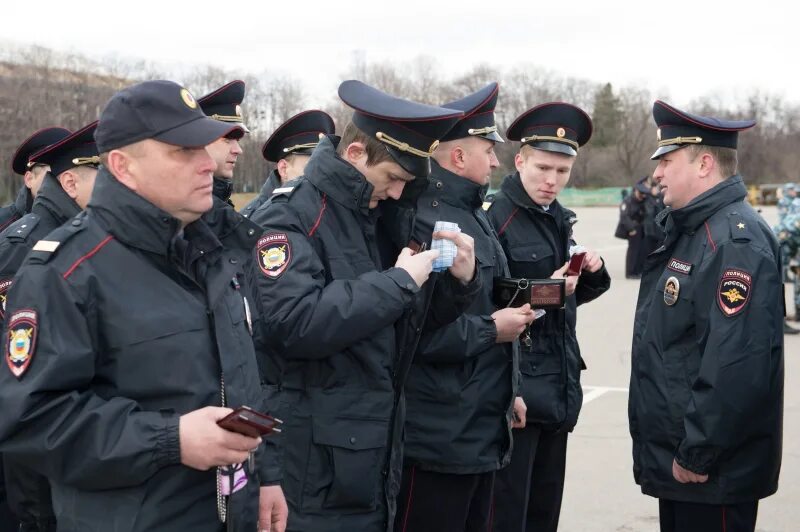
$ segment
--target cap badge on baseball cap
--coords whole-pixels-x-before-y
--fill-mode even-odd
[[[194,109],[197,107],[197,103],[195,99],[191,93],[185,88],[181,88],[180,95],[183,101],[190,109]]]

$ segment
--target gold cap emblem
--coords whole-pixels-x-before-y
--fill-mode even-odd
[[[186,89],[182,88],[180,92],[181,97],[184,103],[191,109],[196,109],[197,103],[195,99],[191,93]]]
[[[657,130],[657,140],[660,141],[662,137],[661,130],[659,127]]]
[[[236,105],[235,110],[235,112],[236,116],[240,117],[244,116],[242,114],[242,110],[240,105]]]
[[[564,128],[563,127],[559,127],[556,132],[557,137],[562,138],[565,136],[566,132]]]

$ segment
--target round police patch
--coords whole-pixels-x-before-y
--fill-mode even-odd
[[[186,89],[182,88],[180,92],[180,95],[185,105],[191,109],[196,109],[197,105],[196,101],[193,95]]]
[[[752,281],[751,275],[746,272],[735,269],[726,269],[723,274],[719,284],[717,297],[718,305],[723,314],[730,317],[735,315],[742,311],[750,297],[751,293]]]
[[[16,378],[21,378],[28,368],[35,352],[38,325],[37,312],[31,309],[23,309],[15,312],[10,317],[7,330],[8,334],[6,346],[6,358],[8,366]]]
[[[256,246],[256,252],[259,265],[263,273],[269,277],[273,278],[277,278],[285,271],[291,260],[291,247],[286,233],[270,233],[260,238]]]
[[[5,315],[7,299],[7,294],[10,287],[12,283],[12,279],[2,279],[0,282],[0,321],[5,321]]]
[[[665,304],[669,306],[673,306],[677,303],[680,290],[680,284],[677,278],[672,276],[667,279],[665,285],[664,292],[663,296]]]

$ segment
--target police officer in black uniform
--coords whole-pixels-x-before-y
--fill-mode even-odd
[[[640,278],[643,261],[644,233],[643,226],[645,222],[647,198],[650,194],[650,188],[640,179],[635,184],[631,193],[625,198],[620,206],[620,218],[616,236],[628,239],[625,263],[625,274],[627,279],[635,279]]]
[[[396,250],[412,242],[413,207],[430,171],[429,156],[440,139],[462,115],[461,111],[414,103],[387,95],[357,81],[346,81],[339,87],[339,96],[355,111],[340,140],[330,136],[321,139],[305,169],[304,176],[288,184],[250,216],[266,229],[254,252],[262,274],[265,317],[275,349],[286,360],[281,389],[285,412],[283,487],[290,507],[289,530],[308,532],[374,532],[394,529],[395,498],[400,484],[402,426],[404,422],[403,382],[422,328],[454,320],[478,289],[472,240],[466,235],[450,232],[436,235],[452,239],[459,249],[452,268],[427,281],[437,251]],[[389,224],[385,219],[389,200],[401,203]]]
[[[29,160],[30,156],[50,144],[62,139],[70,134],[69,130],[57,126],[40,130],[33,134],[18,147],[12,158],[12,172],[24,177],[24,185],[19,191],[15,202],[0,208],[0,231],[5,229],[30,211],[34,198],[43,179],[48,170],[45,164],[32,164]],[[4,477],[2,460],[0,460],[0,530],[15,530],[19,527],[19,523],[9,507],[7,499]]]
[[[482,290],[462,316],[450,324],[422,335],[406,385],[407,414],[405,436],[403,478],[395,525],[396,530],[447,532],[488,531],[495,472],[510,462],[512,410],[518,379],[518,348],[515,341],[534,317],[530,307],[497,309],[492,298],[493,277],[508,276],[508,269],[502,249],[482,207],[492,170],[500,166],[494,151],[495,142],[502,142],[493,116],[499,90],[495,82],[472,94],[443,106],[464,111],[465,115],[442,139],[434,154],[427,188],[419,199],[414,238],[420,242],[430,242],[436,221],[455,222],[462,231],[473,236]],[[520,414],[524,417],[524,408],[520,399]]]
[[[212,209],[203,214],[202,220],[212,230],[223,245],[236,256],[233,260],[238,260],[244,271],[244,280],[239,285],[247,305],[247,313],[264,391],[270,392],[263,384],[267,369],[277,366],[277,357],[270,351],[266,341],[266,331],[260,318],[263,313],[257,291],[257,266],[252,259],[252,250],[261,234],[260,227],[236,212],[230,199],[233,184],[236,160],[242,151],[238,141],[247,130],[241,105],[244,95],[244,82],[238,80],[229,83],[197,101],[207,116],[224,123],[238,124],[243,130],[235,130],[205,147],[217,165],[214,175],[214,193]],[[265,523],[275,520],[285,521],[288,510],[282,492],[278,487],[281,477],[279,459],[270,461],[271,467],[260,471],[260,481],[263,488],[260,500],[260,520]],[[262,395],[264,411],[278,417],[277,396],[267,393]],[[279,456],[280,433],[273,433],[265,442],[274,456]]]
[[[335,134],[335,126],[333,120],[327,113],[317,110],[308,110],[291,117],[275,130],[262,147],[262,155],[266,160],[275,164],[275,169],[271,171],[258,196],[240,211],[247,218],[271,197],[275,189],[302,175],[311,154],[322,136]]]
[[[61,140],[70,134],[69,130],[59,127],[49,127],[37,131],[19,145],[12,158],[12,169],[14,173],[23,176],[24,185],[20,190],[14,203],[0,208],[0,232],[4,229],[29,212],[44,177],[48,170],[45,164],[34,164],[29,161],[30,156],[49,145]]]
[[[0,234],[0,301],[2,305],[0,319],[4,319],[7,294],[13,278],[28,253],[38,241],[79,213],[88,203],[94,183],[99,159],[93,135],[98,122],[93,122],[62,140],[51,145],[31,156],[30,161],[50,169],[44,178],[30,212]],[[47,478],[37,473],[23,462],[15,461],[9,457],[4,457],[5,477],[9,495],[9,506],[21,522],[20,531],[40,532],[55,531],[56,525]]]
[[[0,421],[0,448],[49,477],[59,529],[90,531],[122,530],[219,531],[225,519],[229,530],[254,530],[258,500],[258,468],[269,466],[269,457],[259,449],[260,439],[221,428],[216,422],[241,405],[260,406],[258,371],[240,284],[242,266],[199,217],[211,207],[214,163],[204,146],[240,127],[206,118],[190,91],[170,81],[149,81],[119,91],[104,108],[95,135],[102,163],[87,211],[36,243],[15,279],[8,297],[5,371],[0,372],[0,399],[6,412]],[[249,461],[253,466],[232,467]],[[255,463],[247,458],[255,450]]]
[[[213,91],[197,100],[203,111],[209,117],[222,122],[239,125],[241,127],[233,130],[225,136],[216,140],[208,146],[207,150],[218,165],[214,173],[214,196],[234,206],[230,199],[234,189],[233,175],[237,160],[243,151],[239,142],[248,130],[243,121],[242,103],[245,95],[245,83],[240,80],[234,80]]]
[[[652,177],[660,184],[668,209],[658,218],[667,235],[661,247],[647,259],[637,302],[633,337],[629,413],[630,430],[633,441],[634,476],[643,493],[658,498],[662,532],[725,530],[729,532],[754,531],[759,500],[776,492],[781,460],[783,403],[783,292],[779,247],[771,229],[746,201],[747,190],[737,171],[737,133],[755,125],[754,120],[730,121],[689,114],[657,100],[653,107],[659,146],[652,158],[659,162]]]
[[[500,532],[553,531],[557,529],[564,483],[567,437],[576,424],[582,401],[580,373],[585,368],[578,344],[575,330],[577,306],[593,300],[609,289],[610,279],[602,260],[597,253],[588,250],[580,275],[569,275],[566,280],[566,303],[563,309],[552,310],[532,323],[529,344],[520,346],[521,394],[527,407],[525,428],[514,430],[514,445],[511,465],[497,473],[494,502],[494,530]],[[577,219],[575,213],[563,207],[557,200],[558,194],[567,183],[579,148],[591,138],[592,126],[589,116],[577,107],[564,103],[545,103],[527,111],[517,118],[507,130],[507,139],[520,141],[522,145],[515,159],[516,173],[506,177],[488,212],[507,257],[512,277],[534,279],[565,277],[572,247],[575,243],[571,230]]]

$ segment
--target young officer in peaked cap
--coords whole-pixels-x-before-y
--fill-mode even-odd
[[[275,130],[262,148],[262,156],[268,161],[276,164],[276,168],[272,171],[263,186],[258,196],[251,201],[245,208],[240,211],[244,216],[248,217],[259,207],[270,198],[274,190],[286,183],[302,175],[313,150],[318,144],[321,137],[334,134],[335,128],[333,120],[327,113],[317,110],[308,110],[300,113],[290,118]]]
[[[497,309],[493,301],[493,278],[509,274],[504,253],[482,207],[483,199],[492,171],[499,166],[493,147],[503,139],[497,134],[494,114],[499,88],[497,83],[492,83],[473,94],[443,106],[464,111],[464,116],[442,139],[432,156],[432,169],[426,189],[419,200],[414,235],[416,241],[429,242],[436,222],[440,220],[457,223],[462,231],[474,237],[474,246],[482,288],[465,312],[449,325],[422,334],[406,384],[407,411],[405,433],[403,476],[395,524],[397,530],[448,532],[485,531],[489,529],[495,472],[510,461],[512,413],[518,379],[518,348],[516,340],[533,318],[531,307]],[[524,405],[519,399],[519,414],[524,417]]]
[[[230,531],[256,530],[261,478],[273,467],[260,439],[222,428],[216,423],[238,406],[261,407],[261,392],[246,303],[240,284],[246,275],[238,256],[226,248],[200,216],[211,208],[214,161],[204,147],[241,126],[207,118],[188,89],[169,81],[147,81],[118,91],[105,106],[94,134],[101,163],[88,209],[35,244],[9,290],[6,318],[8,334],[5,371],[0,372],[0,398],[6,413],[0,420],[0,450],[26,463],[49,478],[59,529],[101,532],[109,529],[191,531],[221,529],[223,520]],[[272,522],[272,530],[283,530],[284,518]]]
[[[59,127],[49,127],[37,131],[20,144],[12,158],[12,171],[16,174],[23,176],[24,180],[24,185],[20,190],[14,203],[0,208],[0,230],[4,229],[9,225],[29,212],[42,181],[48,170],[45,164],[32,164],[29,159],[31,155],[49,145],[61,140],[70,134],[69,130]]]
[[[285,410],[283,485],[290,507],[289,530],[307,532],[339,530],[374,532],[392,530],[401,470],[401,440],[404,417],[403,385],[427,310],[443,324],[456,318],[476,289],[474,256],[471,239],[451,231],[440,236],[454,240],[458,249],[453,266],[439,277],[435,291],[426,292],[436,251],[415,252],[404,246],[411,243],[414,205],[420,189],[427,185],[431,152],[463,112],[398,99],[357,81],[345,81],[339,88],[339,97],[354,110],[352,121],[344,129],[341,140],[331,135],[320,138],[301,177],[285,185],[251,215],[266,231],[254,251],[259,266],[265,317],[275,352],[284,358],[281,394]],[[389,223],[386,219],[389,202],[404,202],[403,218]]]
[[[242,103],[245,95],[245,82],[240,80],[235,80],[198,99],[198,103],[206,115],[215,120],[241,126],[232,130],[229,134],[216,140],[207,146],[207,150],[218,165],[214,173],[214,195],[231,205],[230,197],[233,191],[233,181],[236,162],[243,151],[239,142],[248,130],[243,121]]]
[[[575,213],[559,204],[558,195],[567,183],[580,148],[588,142],[592,134],[592,121],[583,110],[571,104],[552,102],[537,106],[523,113],[508,127],[507,138],[522,144],[515,158],[516,173],[506,177],[488,212],[506,255],[512,277],[529,279],[566,278],[566,303],[562,309],[548,309],[546,315],[532,323],[529,338],[520,345],[520,394],[526,405],[526,426],[514,430],[514,447],[510,465],[498,472],[494,492],[494,530],[505,532],[528,530],[548,532],[557,530],[563,491],[568,433],[575,427],[582,402],[580,375],[585,366],[581,357],[575,330],[577,307],[596,298],[610,288],[610,278],[599,255],[588,249],[580,274],[567,276],[567,265],[575,242],[571,228],[577,220]]]
[[[85,208],[90,198],[99,163],[99,159],[93,135],[97,125],[95,121],[63,139],[37,152],[29,158],[29,162],[49,169],[42,182],[30,212],[4,230],[0,236],[0,320],[4,320],[7,294],[13,279],[27,255],[37,242],[73,217]],[[33,532],[56,531],[56,522],[52,506],[49,481],[24,462],[5,456],[4,460],[5,474],[7,481],[9,506],[21,523],[21,530]]]
[[[659,100],[653,106],[658,146],[652,158],[659,162],[652,176],[661,187],[668,210],[659,219],[667,234],[662,246],[648,257],[642,278],[634,323],[629,409],[630,430],[633,441],[634,478],[645,494],[658,498],[661,532],[724,530],[730,532],[755,531],[758,501],[776,492],[781,462],[783,405],[783,291],[779,247],[774,235],[760,215],[746,202],[747,190],[737,170],[737,134],[756,125],[752,120],[729,121],[690,114]]]

